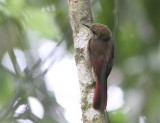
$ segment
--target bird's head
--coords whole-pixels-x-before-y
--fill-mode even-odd
[[[93,38],[96,38],[100,41],[108,41],[112,38],[112,34],[110,30],[107,26],[101,24],[95,23],[97,24],[82,24],[85,26],[90,29],[93,34]]]

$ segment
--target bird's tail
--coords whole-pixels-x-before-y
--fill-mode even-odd
[[[97,78],[96,85],[94,94],[93,103],[93,107],[94,109],[102,111],[106,109],[107,103],[107,85],[105,84],[100,83]],[[105,83],[107,83],[106,81]]]

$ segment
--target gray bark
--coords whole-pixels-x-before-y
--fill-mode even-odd
[[[69,0],[69,9],[70,21],[73,33],[74,47],[75,53],[75,57],[77,69],[79,79],[81,95],[81,103],[82,115],[82,119],[84,123],[103,123],[104,119],[104,115],[97,111],[92,108],[92,102],[94,94],[94,88],[90,86],[93,82],[93,78],[91,73],[91,69],[86,60],[85,61],[84,53],[86,45],[91,35],[89,31],[89,30],[82,25],[84,23],[91,23],[92,21],[92,16],[90,4],[90,0]]]

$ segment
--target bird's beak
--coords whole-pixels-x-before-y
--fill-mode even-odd
[[[90,28],[90,25],[86,24],[82,24],[88,28]]]

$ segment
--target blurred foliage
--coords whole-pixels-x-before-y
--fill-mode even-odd
[[[68,30],[69,26],[69,21],[63,18],[67,17],[69,12],[64,11],[65,7],[63,7],[61,1],[47,0],[0,0],[0,58],[1,62],[0,69],[0,113],[0,122],[6,123],[11,122],[22,122],[19,120],[29,120],[33,122],[38,122],[57,123],[61,122],[63,123],[67,122],[63,115],[63,109],[57,102],[55,98],[54,93],[49,91],[46,87],[45,82],[45,74],[49,69],[42,70],[41,68],[51,56],[54,56],[57,49],[63,43],[61,42],[65,40],[64,35],[63,28],[67,27]],[[49,40],[54,40],[58,44],[53,49],[49,56],[44,59],[41,59],[35,44],[39,45],[43,42],[42,39]],[[36,116],[32,110],[31,105],[29,99],[31,97],[37,99],[40,104],[41,102],[43,111],[42,110],[43,115],[42,117]],[[71,32],[67,39],[71,41]],[[21,106],[23,107],[23,111],[19,112]],[[54,60],[49,64],[51,65],[57,60]],[[59,21],[60,17],[63,20]],[[71,29],[67,32],[71,31]]]
[[[0,61],[1,59],[0,72],[0,122],[18,121],[20,119],[29,119],[34,122],[45,122],[49,123],[58,122],[66,122],[63,116],[63,110],[57,103],[53,93],[52,94],[46,89],[44,77],[47,70],[42,71],[39,66],[44,64],[45,60],[41,60],[38,54],[35,44],[41,44],[41,39],[52,40],[56,42],[60,45],[62,41],[66,43],[67,49],[71,54],[73,50],[72,34],[69,22],[68,7],[67,0],[0,0]],[[139,123],[141,119],[146,123],[159,123],[160,119],[159,115],[160,107],[160,59],[160,1],[156,0],[121,0],[123,1],[115,0],[91,0],[94,23],[102,23],[108,26],[112,30],[115,43],[115,53],[114,68],[120,70],[122,81],[111,84],[119,86],[123,90],[124,96],[124,102],[125,102],[121,108],[109,112],[111,123]],[[28,97],[35,97],[40,101],[44,109],[44,115],[42,120],[32,113],[29,103]],[[23,53],[26,59],[26,65],[25,69],[21,69],[20,65],[17,59],[16,52],[17,48],[18,51]],[[23,103],[27,106],[24,113],[16,115],[15,112]],[[11,65],[3,59],[8,54],[11,64]],[[13,69],[8,69],[4,64],[8,66],[13,66]]]
[[[95,0],[92,2],[93,6],[92,9],[95,22],[102,23],[106,25],[111,29],[114,35],[116,29],[119,28],[114,38],[115,44],[115,53],[114,68],[120,70],[123,78],[122,82],[112,83],[110,84],[116,85],[122,88],[124,95],[124,105],[120,109],[109,112],[109,116],[112,123],[141,123],[139,119],[143,119],[143,122],[148,123],[159,123],[160,121],[159,113],[160,105],[160,66],[160,19],[160,1],[154,0],[153,1],[147,0],[121,0],[123,1],[115,0],[114,1],[108,0]]]

